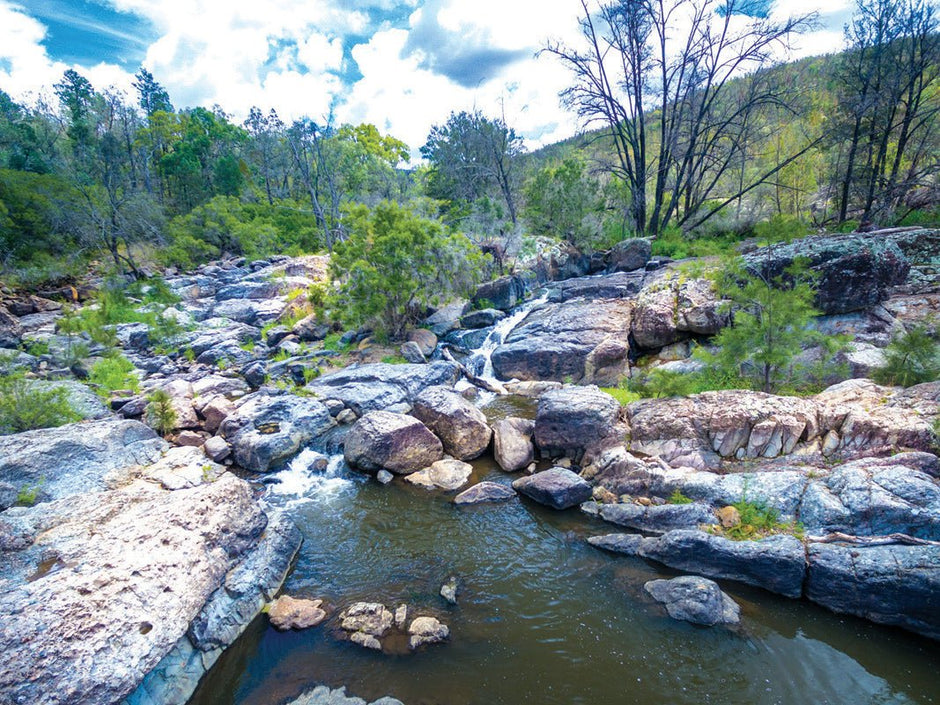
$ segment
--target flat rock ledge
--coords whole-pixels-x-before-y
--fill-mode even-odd
[[[735,580],[793,598],[804,597],[835,612],[857,616],[882,624],[899,627],[940,641],[940,546],[935,543],[921,545],[891,544],[879,545],[809,542],[807,546],[792,536],[778,535],[755,541],[733,541],[698,530],[677,530],[652,538],[636,534],[610,534],[588,538],[590,544],[609,551],[653,560],[669,567],[708,577]]]

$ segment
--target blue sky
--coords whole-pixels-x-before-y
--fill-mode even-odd
[[[568,80],[564,70],[548,56],[534,56],[548,39],[577,42],[578,0],[355,0],[0,0],[0,88],[23,101],[47,93],[66,68],[76,68],[100,90],[110,86],[130,92],[133,73],[144,64],[167,89],[176,107],[220,105],[238,120],[253,106],[276,109],[286,121],[305,115],[322,119],[332,108],[340,122],[371,122],[417,149],[433,124],[445,121],[450,111],[478,108],[491,115],[502,115],[523,134],[532,147],[569,136],[578,128],[574,118],[560,110],[557,95]],[[798,55],[826,53],[841,48],[841,28],[851,13],[851,0],[751,0],[753,15],[821,11],[821,29],[800,39]]]

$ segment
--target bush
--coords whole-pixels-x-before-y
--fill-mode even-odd
[[[780,242],[790,242],[795,239],[808,235],[811,231],[809,227],[798,218],[779,214],[768,220],[757,223],[754,227],[754,234],[762,246]]]
[[[711,236],[694,236],[683,233],[681,229],[674,227],[668,227],[652,241],[652,252],[653,256],[668,257],[675,259],[683,259],[693,257],[727,256],[734,253],[736,244],[740,241],[740,237],[734,234],[728,233]]]
[[[115,390],[127,389],[136,392],[139,383],[134,366],[128,359],[117,353],[115,353],[101,360],[92,367],[89,374],[89,382],[96,387],[96,392],[105,399]]]
[[[168,392],[164,390],[156,390],[148,396],[148,403],[145,414],[145,419],[150,426],[162,434],[165,435],[176,428],[177,416],[172,404],[172,399]]]
[[[372,211],[360,204],[347,208],[348,240],[336,244],[330,264],[331,277],[341,282],[339,292],[333,296],[334,312],[344,323],[354,326],[370,325],[380,338],[399,339],[407,326],[423,316],[428,306],[441,303],[454,296],[470,294],[480,278],[483,255],[465,236],[447,232],[441,223],[418,216],[408,209],[387,201],[381,203]]]
[[[56,427],[81,420],[82,416],[70,405],[67,389],[57,388],[42,390],[20,375],[10,375],[0,379],[0,434],[10,434],[36,429]]]
[[[923,324],[914,327],[893,339],[886,349],[886,364],[874,374],[875,381],[881,384],[908,386],[940,379],[940,342],[936,332]]]

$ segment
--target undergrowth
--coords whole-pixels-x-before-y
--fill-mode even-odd
[[[41,389],[20,374],[14,374],[0,378],[0,434],[11,434],[37,429],[56,427],[81,420],[82,416],[70,404],[67,390],[61,387],[48,389]]]

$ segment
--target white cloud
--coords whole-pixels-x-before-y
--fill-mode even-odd
[[[54,82],[60,79],[67,66],[60,62],[52,61],[41,43],[46,34],[46,28],[39,22],[25,13],[22,9],[4,0],[0,0],[0,87],[15,97],[23,96],[44,88],[50,88]]]

